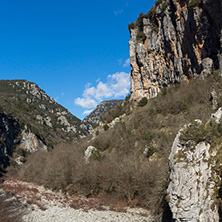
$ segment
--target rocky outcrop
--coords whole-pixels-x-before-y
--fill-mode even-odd
[[[17,150],[21,153],[21,149],[27,152],[34,152],[38,150],[39,149],[43,149],[47,150],[47,147],[41,139],[39,138],[29,130],[28,130],[26,125],[22,130],[21,126],[18,121],[2,113],[0,113],[0,170],[2,170],[8,166],[10,161],[13,157],[13,153]]]
[[[169,157],[170,175],[170,183],[167,189],[169,205],[172,212],[174,221],[183,222],[201,222],[210,221],[215,222],[219,221],[218,208],[216,202],[217,191],[218,189],[216,181],[220,180],[217,174],[214,170],[214,167],[216,163],[215,157],[217,153],[216,151],[212,151],[210,143],[205,142],[201,142],[195,145],[192,140],[185,143],[181,142],[180,139],[181,132],[187,128],[185,127],[184,129],[180,130],[175,139],[173,144],[171,153]]]
[[[222,2],[218,0],[158,0],[148,13],[144,15],[140,15],[135,24],[131,23],[129,27],[131,38],[129,42],[130,48],[130,61],[132,69],[131,74],[131,99],[138,101],[143,97],[153,98],[160,92],[162,88],[179,82],[183,80],[187,81],[191,78],[201,75],[206,76],[210,74],[215,70],[222,75],[222,21],[221,17],[222,11]]]
[[[89,115],[84,118],[83,122],[91,132],[94,127],[94,126],[99,124],[101,116],[106,112],[116,107],[122,103],[124,101],[122,100],[111,100],[109,101],[103,101],[97,106],[95,110],[92,111]]]
[[[48,96],[43,90],[39,88],[37,84],[24,80],[0,80],[0,158],[0,169],[8,166],[10,159],[19,159],[24,150],[28,152],[33,152],[39,149],[44,149],[51,148],[60,143],[73,141],[80,137],[83,137],[89,133],[85,124],[63,107],[55,102],[55,100]]]
[[[21,149],[31,153],[37,151],[37,150],[42,149],[47,150],[47,146],[43,144],[43,142],[34,134],[30,131],[23,130],[21,133],[19,144],[19,149]]]

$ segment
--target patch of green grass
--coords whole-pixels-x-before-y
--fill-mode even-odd
[[[106,131],[110,128],[109,127],[106,123],[103,128],[104,128],[105,132]]]
[[[151,145],[149,145],[148,147],[147,145],[147,149],[146,156],[147,158],[151,157],[155,152],[155,148]]]
[[[194,8],[199,6],[202,2],[202,0],[190,0],[188,4],[188,6],[190,9],[194,9]]]
[[[133,22],[129,24],[128,25],[128,30],[135,29],[136,28],[136,24]]]
[[[92,160],[96,160],[97,161],[101,160],[101,156],[99,150],[97,149],[93,149],[89,158]]]
[[[184,143],[188,142],[190,140],[194,142],[197,144],[200,142],[206,142],[211,143],[213,138],[213,133],[211,127],[205,127],[205,125],[197,122],[194,122],[188,126],[187,127],[183,132],[182,130],[180,137],[180,141]]]
[[[141,107],[145,106],[148,102],[148,101],[146,97],[144,97],[139,101],[138,106]]]
[[[146,38],[146,37],[143,31],[139,31],[141,32],[138,32],[136,39],[137,37],[137,41],[139,41],[144,42]]]
[[[152,26],[152,31],[156,33],[158,33],[159,29],[158,26]]]

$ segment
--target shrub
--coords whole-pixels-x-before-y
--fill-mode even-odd
[[[139,15],[139,16],[136,21],[136,24],[135,25],[141,30],[143,30],[143,22],[144,14],[141,12]]]
[[[138,106],[141,107],[145,106],[148,102],[148,101],[146,97],[144,97],[139,101]]]
[[[152,6],[148,13],[147,12],[146,17],[150,18],[150,19],[154,17],[156,14],[156,7],[154,6]]]
[[[155,150],[153,146],[152,145],[148,145],[150,146],[147,146],[146,153],[146,157],[148,158],[152,156],[155,152]]]
[[[155,2],[155,6],[157,6],[161,4],[162,4],[163,0],[158,0]]]
[[[188,128],[186,128],[184,131],[183,130],[180,137],[180,141],[185,143],[190,140],[196,143],[194,145],[198,144],[199,142],[203,142],[203,141],[207,142],[211,142],[212,140],[212,131],[209,127],[205,127],[204,124],[201,124],[197,122],[195,122],[186,127]]]
[[[93,149],[91,153],[90,158],[92,160],[97,160],[97,161],[101,160],[101,156],[99,150],[97,149]]]
[[[158,33],[159,29],[158,26],[152,26],[152,31]]]
[[[162,4],[161,16],[163,16],[165,13],[168,6],[168,4],[165,0]]]
[[[131,94],[129,93],[125,98],[125,102],[128,102],[130,100]]]
[[[128,30],[135,29],[136,28],[136,24],[133,22],[129,24],[128,25]]]
[[[202,1],[203,0],[190,0],[188,4],[188,6],[191,10],[192,9],[200,5]]]
[[[103,127],[106,132],[109,128],[109,127],[106,123]]]
[[[139,31],[141,32],[138,32],[137,37],[136,37],[138,41],[140,41],[144,42],[146,38],[146,37],[143,31]]]
[[[103,114],[102,114],[101,118],[102,122],[104,122],[105,124],[105,122],[109,123],[114,119],[117,117],[118,117],[124,114],[128,115],[132,112],[131,109],[131,102],[127,97],[125,101],[125,102],[114,108]]]

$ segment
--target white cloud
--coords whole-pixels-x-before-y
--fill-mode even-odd
[[[119,72],[121,73],[116,73],[112,75],[109,75],[108,78],[110,78],[112,82],[112,84],[111,85],[114,97],[117,98],[121,96],[125,96],[129,93],[129,89],[130,81],[129,76],[128,74],[124,72]]]
[[[95,89],[96,91],[95,87],[89,87],[89,84],[87,87],[87,84],[83,93],[83,97],[90,97],[95,95]]]
[[[115,16],[117,16],[122,13],[123,13],[124,10],[122,9],[118,10],[115,10],[114,12]]]
[[[95,100],[88,97],[86,98],[82,97],[84,98],[79,98],[75,99],[74,103],[77,105],[78,105],[84,108],[95,108],[97,106],[97,102]]]
[[[118,61],[118,64],[121,65],[122,65],[123,59],[124,58],[120,58]]]
[[[105,99],[110,99],[122,97],[126,96],[129,92],[130,83],[130,79],[128,74],[124,72],[117,72],[117,73],[110,75],[108,75],[107,80],[106,82],[99,81],[96,86],[91,86],[91,84],[90,83],[86,84],[85,89],[82,95],[82,98],[78,98],[73,102],[77,105],[81,106],[84,108],[95,108],[98,103]],[[88,113],[87,109],[85,112]]]
[[[82,113],[85,115],[86,113],[86,115],[90,114],[93,110],[94,109],[90,110],[86,110]]]
[[[130,65],[130,58],[129,58],[127,59],[126,59],[123,65],[123,67],[129,67]]]

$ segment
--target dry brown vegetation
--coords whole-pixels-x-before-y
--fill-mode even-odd
[[[22,215],[24,212],[24,210],[22,208],[21,204],[20,204],[17,202],[15,202],[7,200],[6,195],[5,197],[2,193],[0,196],[0,221],[3,222],[21,222],[22,220]]]
[[[88,197],[104,195],[107,196],[112,195],[115,201],[121,203],[121,201],[133,206],[142,206],[157,212],[158,210],[162,212],[165,205],[166,188],[168,184],[168,158],[172,144],[176,134],[181,127],[197,118],[203,120],[207,120],[213,111],[210,99],[210,94],[213,85],[216,91],[220,91],[221,80],[210,77],[205,80],[191,80],[190,84],[184,83],[164,90],[155,98],[151,100],[143,107],[136,107],[133,112],[125,117],[123,121],[116,124],[115,127],[101,133],[93,140],[87,139],[83,142],[67,145],[62,145],[49,152],[40,151],[31,155],[18,174],[20,179],[37,183],[56,190],[60,189],[73,195],[83,194]],[[101,159],[98,161],[92,160],[87,165],[84,159],[84,152],[88,145],[92,145],[99,149],[101,154]],[[151,156],[143,154],[146,146],[152,149]],[[109,120],[116,116],[109,113],[106,117]],[[219,105],[222,100],[219,95],[218,99]]]

